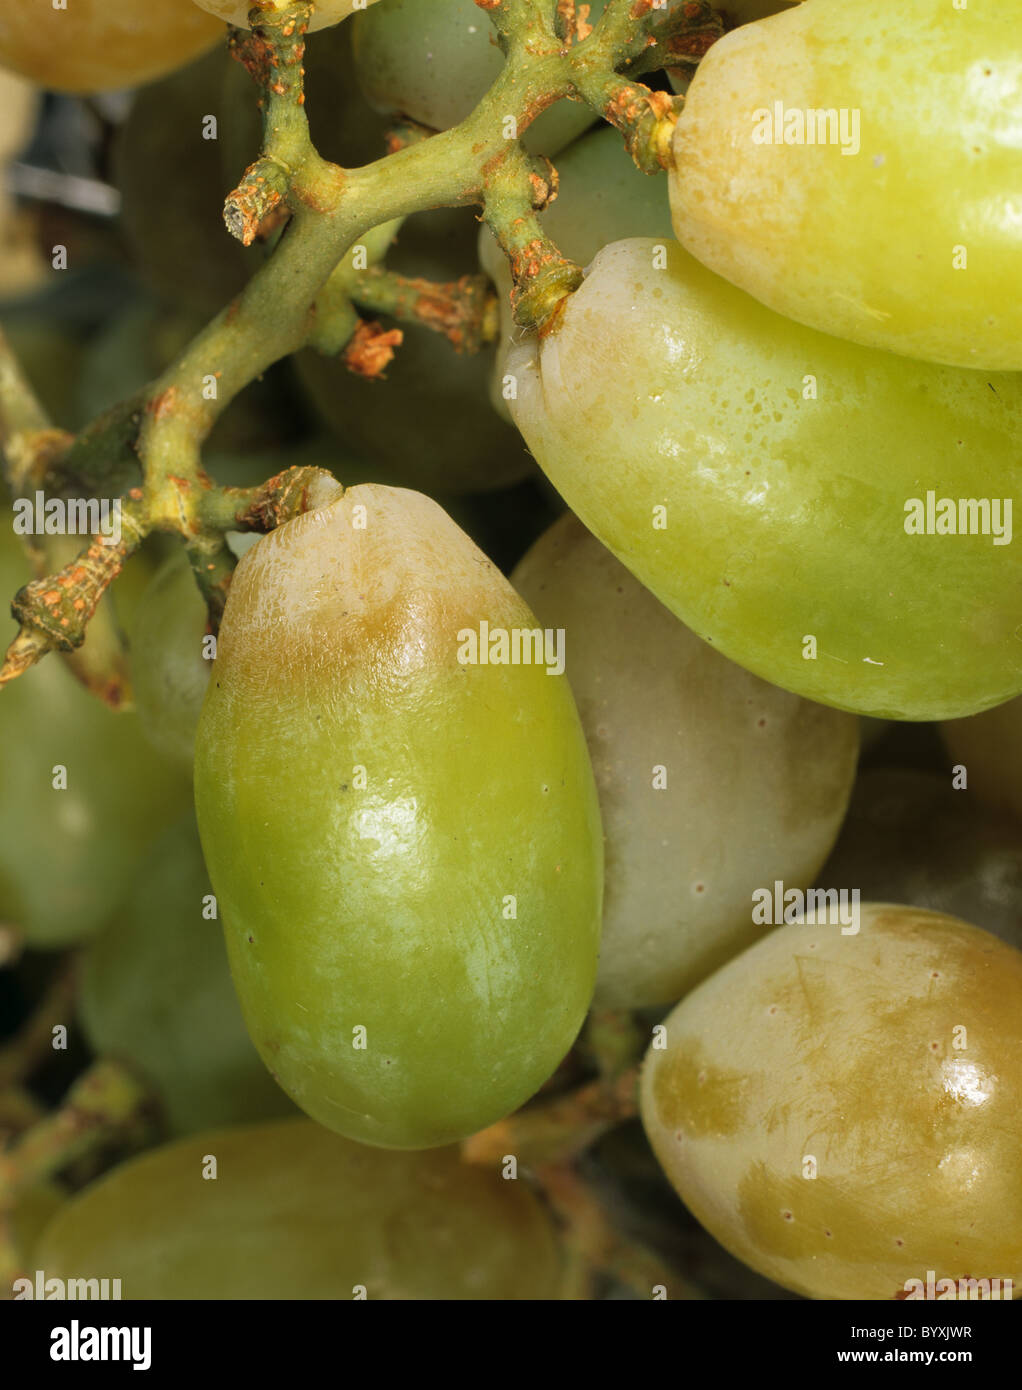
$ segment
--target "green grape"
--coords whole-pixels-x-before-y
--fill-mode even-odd
[[[189,813],[156,841],[109,926],[88,944],[83,959],[80,1013],[88,1043],[98,1055],[119,1057],[148,1077],[158,1088],[171,1133],[189,1133],[216,1125],[271,1118],[294,1109],[270,1076],[249,1039],[232,984],[222,933],[215,919],[216,906],[204,864],[193,813]]]
[[[78,683],[54,653],[0,691],[0,821],[6,828],[0,839],[0,916],[22,928],[30,945],[48,948],[64,946],[88,937],[107,920],[137,861],[155,835],[187,806],[191,788],[187,776],[151,749],[134,714],[113,712]],[[10,598],[31,577],[8,509],[0,517],[0,593]],[[16,624],[10,619],[0,636],[4,649],[16,633]],[[66,769],[66,787],[61,789],[62,769]]]
[[[188,0],[72,0],[58,9],[52,0],[8,0],[0,14],[0,63],[50,89],[86,94],[133,86],[153,79],[180,66],[215,43],[223,30]]]
[[[310,32],[334,25],[347,18],[355,12],[365,10],[367,6],[375,4],[378,0],[314,0],[313,7],[308,27]],[[247,29],[250,12],[257,6],[249,0],[194,0],[202,9],[230,24]]]
[[[933,1270],[937,1279],[1022,1280],[1022,1191],[1017,1180],[1022,1128],[1022,953],[967,922],[914,907],[871,904],[861,907],[858,934],[843,934],[839,926],[798,922],[781,927],[711,977],[675,1008],[642,1068],[641,1110],[648,1137],[665,1172],[692,1213],[730,1252],[785,1287],[819,1299],[893,1299],[919,1293]]]
[[[559,191],[556,199],[540,217],[544,229],[565,256],[582,266],[588,265],[606,244],[631,236],[672,237],[670,218],[661,179],[642,174],[626,151],[620,133],[606,126],[579,138],[558,156]],[[500,296],[502,341],[492,379],[491,399],[499,414],[510,420],[511,414],[503,393],[507,355],[511,342],[521,334],[512,317],[510,299],[512,281],[509,263],[489,228],[484,225],[479,231],[479,257],[483,268],[495,282]]]
[[[181,551],[167,559],[146,590],[135,616],[132,634],[132,670],[136,709],[147,739],[166,756],[191,767],[194,754],[195,733],[212,666],[203,653],[203,641],[209,624],[206,606],[196,584],[187,556]]]
[[[1019,490],[1022,379],[916,363],[813,332],[775,314],[704,268],[676,244],[636,239],[613,244],[599,253],[583,285],[567,301],[552,331],[514,345],[506,368],[518,385],[511,411],[536,459],[581,520],[683,621],[727,656],[775,684],[822,702],[876,717],[921,720],[975,713],[1022,691],[1022,660],[1016,592],[1022,573],[1022,551],[996,534],[916,534],[906,531],[935,499],[996,499],[987,516],[1011,519],[1001,501]]]
[[[973,6],[967,11],[933,0],[807,0],[796,8],[729,34],[710,49],[691,84],[674,138],[671,201],[678,240],[707,266],[782,314],[820,330],[915,358],[996,371],[1022,369],[1022,299],[1005,288],[1017,284],[1022,232],[1018,203],[1022,57],[1022,28],[1016,6]]]
[[[571,514],[566,514],[537,542],[510,578],[544,627],[564,629],[567,673],[590,749],[605,831],[604,926],[595,998],[599,1006],[631,1008],[673,1002],[754,939],[750,896],[757,885],[779,879],[794,889],[810,886],[837,834],[856,772],[858,720],[768,685],[722,657],[676,620]]]
[[[356,16],[353,29],[357,77],[368,102],[379,111],[404,114],[435,130],[448,130],[468,117],[500,76],[505,58],[496,43],[496,31],[484,11],[471,0],[382,0],[375,10]],[[595,121],[596,115],[587,105],[563,100],[540,115],[524,134],[525,146],[535,154],[555,154]],[[589,20],[593,21],[603,13],[607,0],[591,0]],[[504,112],[494,117],[499,124],[504,118]]]
[[[230,188],[225,180],[218,138],[210,138],[209,117],[229,129],[237,103],[227,101],[225,83],[229,69],[235,66],[225,50],[216,50],[169,77],[136,93],[128,118],[121,124],[113,156],[113,179],[122,196],[121,223],[136,267],[174,306],[206,315],[222,308],[244,285],[255,265],[240,244],[227,233],[223,220],[223,205]],[[255,106],[250,78],[247,105]]]
[[[436,504],[419,494],[370,485],[347,490],[324,488],[314,509],[268,534],[242,558],[232,581],[196,745],[195,791],[203,848],[224,921],[232,972],[251,1036],[281,1085],[307,1113],[330,1129],[383,1147],[423,1148],[451,1142],[503,1117],[534,1093],[570,1048],[588,1007],[595,977],[603,867],[598,803],[585,743],[567,682],[544,664],[472,664],[467,633],[532,630],[536,621],[508,584]]]
[[[945,722],[940,728],[943,741],[954,763],[965,767],[968,787],[979,800],[1022,819],[1022,699],[1014,699],[973,717]]]
[[[34,1260],[49,1278],[121,1278],[123,1299],[250,1299],[521,1300],[558,1299],[562,1285],[560,1254],[549,1217],[526,1184],[461,1164],[455,1149],[422,1154],[384,1153],[344,1140],[305,1120],[296,1120],[222,1130],[179,1141],[120,1166],[69,1203],[45,1233]],[[211,1158],[216,1160],[215,1181],[209,1178]]]
[[[1017,824],[979,805],[967,790],[954,790],[948,777],[919,771],[884,769],[860,774],[839,839],[818,880],[823,884],[855,886],[869,900],[908,903],[952,916],[967,914],[971,920],[1014,946],[1022,948],[1022,841]]]

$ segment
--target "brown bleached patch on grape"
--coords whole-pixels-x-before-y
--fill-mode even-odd
[[[948,1279],[964,1266],[1019,1283],[1022,1272],[1022,1195],[1018,1185],[1022,1128],[1022,954],[964,922],[919,908],[863,904],[858,935],[843,936],[837,927],[796,924],[779,928],[684,999],[667,1022],[668,1050],[650,1053],[643,1079],[643,1117],[654,1150],[685,1203],[719,1240],[753,1267],[793,1290],[820,1298],[893,1298],[893,1290],[934,1270]],[[739,1117],[726,1133],[713,1124],[715,1104],[735,1118],[734,1097],[743,1098]],[[718,1098],[706,1091],[725,1078]]]
[[[659,1121],[667,1131],[674,1128],[690,1135],[732,1135],[738,1132],[746,1116],[745,1093],[750,1081],[742,1073],[725,1071],[709,1064],[704,1050],[694,1039],[672,1043],[672,1049],[656,1069],[653,1094]]]

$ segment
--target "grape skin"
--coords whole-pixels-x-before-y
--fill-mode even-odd
[[[538,1299],[558,1297],[561,1277],[560,1259],[549,1218],[526,1184],[460,1164],[455,1149],[415,1155],[377,1152],[337,1137],[309,1121],[299,1120],[207,1132],[146,1154],[115,1169],[62,1208],[33,1253],[33,1264],[51,1278],[121,1278],[123,1299],[450,1299]],[[216,1159],[216,1180],[210,1179],[209,1155]]]
[[[779,927],[684,999],[666,1020],[666,1047],[648,1051],[641,1084],[641,1109],[647,1135],[669,1179],[693,1214],[731,1253],[785,1287],[817,1299],[896,1299],[913,1277],[1022,1279],[1022,1193],[1017,1179],[1022,1138],[1022,954],[967,922],[912,907],[863,904],[858,935],[843,935],[838,926],[800,923]]]

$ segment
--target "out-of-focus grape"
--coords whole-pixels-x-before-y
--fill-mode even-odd
[[[125,88],[152,80],[186,62],[214,44],[223,31],[216,21],[186,0],[74,0],[57,8],[52,0],[7,0],[0,12],[0,63],[46,88],[82,94]]]
[[[219,140],[219,125],[229,126],[236,113],[225,88],[228,71],[234,65],[226,52],[217,50],[136,94],[131,110],[121,126],[114,152],[113,177],[123,199],[120,223],[129,244],[134,266],[176,308],[210,315],[224,307],[257,267],[257,252],[247,257],[239,242],[229,235],[223,220],[223,202],[231,189],[225,178]],[[249,78],[248,104],[255,108],[256,90]]]
[[[505,1181],[493,1173],[461,1165],[454,1149],[411,1155],[368,1149],[301,1120],[204,1133],[138,1158],[100,1180],[60,1212],[35,1250],[35,1263],[50,1277],[120,1277],[123,1299],[237,1299],[538,1300],[558,1297],[561,1277],[560,1256],[550,1220],[524,1181]]]
[[[191,797],[188,776],[150,748],[135,714],[112,711],[77,682],[54,653],[4,688],[0,701],[0,822],[5,828],[0,840],[0,916],[22,928],[30,944],[45,947],[63,946],[92,935],[107,919],[142,854],[158,832],[176,819]],[[0,594],[11,596],[32,577],[8,508],[0,510]],[[0,625],[0,643],[4,648],[18,630],[13,618]]]
[[[569,512],[540,539],[512,573],[512,581],[545,629],[563,632],[566,669],[588,742],[600,799],[605,839],[604,922],[596,1000],[610,1007],[642,1007],[676,1000],[762,932],[753,922],[753,891],[780,878],[788,888],[808,888],[837,835],[855,774],[859,723],[854,717],[810,702],[768,684],[729,661],[683,626]]]
[[[953,762],[964,767],[968,790],[979,800],[995,808],[1008,812],[1022,821],[1022,698],[1016,698],[974,717],[944,722],[941,726],[942,738]]]
[[[135,880],[108,927],[90,942],[84,954],[80,1013],[89,1043],[97,1054],[117,1056],[155,1082],[172,1133],[187,1133],[217,1125],[271,1118],[293,1112],[293,1107],[267,1071],[249,1039],[232,983],[215,901],[203,860],[192,812],[161,836],[138,870]]]
[[[884,769],[860,773],[838,841],[818,880],[824,885],[859,890],[863,900],[905,903],[970,920],[1017,947],[1022,947],[1022,829],[1017,822],[985,807],[967,789],[954,790],[950,777],[919,771]]]
[[[353,27],[356,69],[363,92],[376,110],[404,114],[434,130],[446,130],[468,117],[502,72],[504,57],[496,42],[496,33],[484,10],[470,0],[383,0],[373,11],[357,16]],[[597,119],[594,111],[582,103],[562,101],[540,114],[524,135],[526,147],[537,154],[554,154]],[[605,8],[606,0],[590,0],[589,20],[595,21]],[[503,121],[503,111],[493,119]]]

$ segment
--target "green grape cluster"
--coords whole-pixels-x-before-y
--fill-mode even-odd
[[[77,947],[73,1045],[130,1077],[145,1099],[96,1158],[74,1147],[60,1182],[45,1181],[64,1121],[36,1123],[35,1095],[0,1080],[0,1130],[19,1138],[0,1167],[0,1258],[64,1279],[118,1278],[125,1299],[557,1299],[580,1297],[903,1299],[928,1278],[1022,1284],[1022,564],[1012,531],[1022,440],[1019,197],[1022,51],[1013,8],[913,0],[722,0],[720,8],[503,0],[320,0],[309,9],[243,0],[23,0],[0,15],[0,64],[62,93],[133,89],[94,169],[122,199],[115,232],[66,239],[98,252],[102,310],[70,333],[0,302],[0,433],[19,484],[71,458],[52,490],[126,484],[148,528],[187,540],[187,554],[151,535],[103,603],[104,638],[131,673],[122,710],[105,707],[54,653],[0,692],[0,962],[30,999],[60,948]],[[67,456],[56,433],[9,427],[17,383],[5,339],[61,425],[96,423]],[[0,523],[0,590],[12,596],[30,576],[7,502]],[[0,1079],[13,1075],[32,1028],[0,1017]],[[333,246],[364,189],[378,221]],[[20,1148],[39,1170],[8,1202]]]

